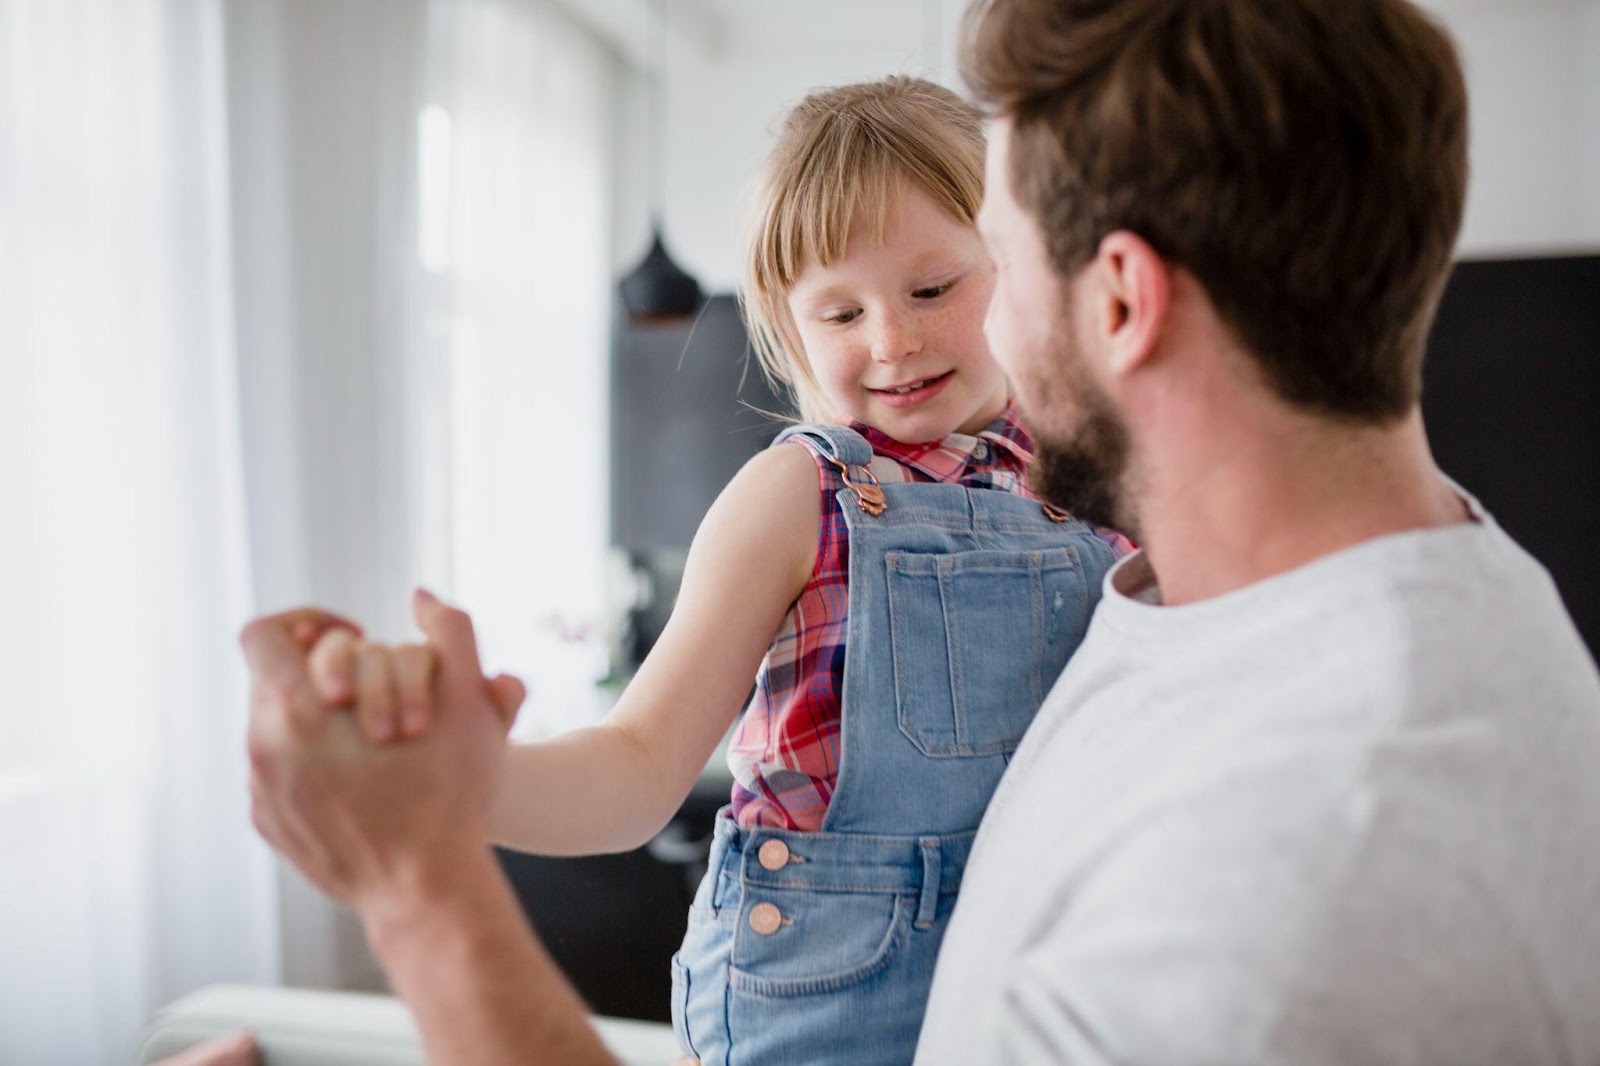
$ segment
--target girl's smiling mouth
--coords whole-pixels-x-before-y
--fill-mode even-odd
[[[955,371],[951,370],[936,376],[915,380],[902,385],[884,389],[869,389],[877,398],[892,406],[900,407],[913,406],[927,401],[939,393],[952,377]]]

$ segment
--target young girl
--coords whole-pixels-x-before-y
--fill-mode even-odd
[[[673,967],[673,1020],[684,1051],[706,1065],[911,1061],[936,956],[977,826],[1011,752],[1083,634],[1105,573],[1127,542],[1041,505],[1024,481],[1033,448],[981,332],[993,269],[975,230],[984,155],[980,115],[951,92],[927,82],[901,77],[814,93],[791,112],[768,164],[742,295],[750,330],[766,371],[791,390],[804,420],[745,466],[711,508],[694,540],[671,622],[604,724],[509,750],[490,816],[491,834],[508,847],[555,855],[629,850],[644,843],[672,817],[756,680],[756,690],[730,747],[734,795],[717,820],[710,862]],[[350,670],[348,656],[312,655],[327,692]]]

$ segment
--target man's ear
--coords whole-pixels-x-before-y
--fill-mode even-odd
[[[1118,229],[1101,240],[1090,272],[1096,284],[1096,299],[1101,307],[1109,373],[1119,376],[1128,373],[1146,363],[1151,357],[1165,328],[1171,297],[1172,276],[1170,267],[1144,239],[1129,231]]]

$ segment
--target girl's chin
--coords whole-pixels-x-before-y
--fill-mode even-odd
[[[896,417],[891,415],[879,418],[873,427],[904,444],[925,444],[939,441],[961,429],[950,415],[939,416],[932,412],[920,413],[916,415]]]

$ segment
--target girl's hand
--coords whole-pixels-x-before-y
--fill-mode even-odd
[[[308,659],[308,670],[314,692],[325,705],[354,708],[368,741],[378,744],[419,737],[428,732],[435,713],[433,690],[437,659],[435,649],[427,643],[392,646],[364,640],[359,634],[343,628],[328,629],[312,644]],[[507,734],[526,695],[525,685],[515,677],[503,673],[487,681],[493,707],[503,732]]]
[[[432,690],[436,661],[434,649],[427,644],[387,645],[366,641],[346,630],[336,628],[323,634],[309,652],[308,667],[313,688],[323,703],[332,706],[353,706],[367,740],[380,745],[396,739],[417,737],[426,733],[434,713]]]

